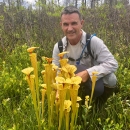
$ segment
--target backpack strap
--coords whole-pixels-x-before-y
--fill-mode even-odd
[[[95,36],[97,35],[95,34],[92,35],[87,33],[86,36],[86,40],[87,48],[88,52],[92,58],[93,60],[94,58],[93,54],[92,56],[91,47],[91,39],[94,35]],[[63,52],[63,43],[61,39],[58,43],[58,46],[60,53]],[[85,48],[84,48],[79,59],[80,60],[83,52]]]
[[[92,58],[93,60],[94,58],[93,54],[92,56],[91,47],[91,34],[88,34],[87,32],[86,37],[86,42],[87,44],[88,42],[87,47],[88,52]]]
[[[58,46],[60,53],[63,52],[63,43],[61,39],[58,43]]]

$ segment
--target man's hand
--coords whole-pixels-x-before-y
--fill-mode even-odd
[[[76,76],[80,76],[82,78],[82,82],[86,82],[89,78],[89,75],[87,70],[83,70],[85,71],[82,71],[76,74]]]

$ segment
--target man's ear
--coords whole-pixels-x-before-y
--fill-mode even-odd
[[[84,20],[81,20],[81,25],[85,24],[84,23]]]
[[[60,22],[60,26],[62,26],[62,22]]]

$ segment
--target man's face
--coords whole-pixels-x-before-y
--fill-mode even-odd
[[[77,13],[74,13],[70,14],[63,14],[61,17],[61,23],[60,23],[65,36],[69,39],[67,40],[73,41],[71,40],[76,40],[77,38],[77,40],[81,37],[81,33],[82,33],[81,29],[83,25],[84,20],[83,22],[83,20],[80,20],[79,15]]]

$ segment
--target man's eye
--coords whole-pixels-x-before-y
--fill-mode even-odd
[[[72,25],[77,25],[77,22],[73,22]]]
[[[67,23],[63,23],[64,26],[68,26],[68,24]]]

